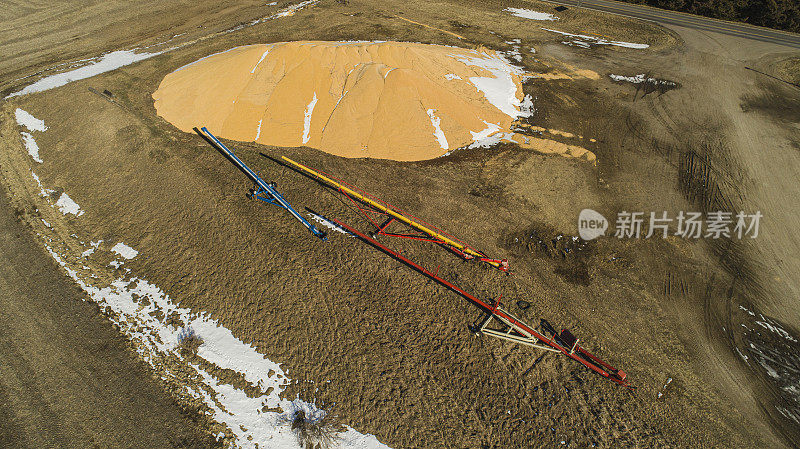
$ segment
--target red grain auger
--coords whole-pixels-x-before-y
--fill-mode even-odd
[[[525,323],[503,308],[499,298],[492,301],[482,300],[376,240],[377,235],[399,237],[431,242],[445,247],[467,260],[479,260],[508,274],[508,261],[504,259],[493,259],[461,242],[437,228],[409,215],[386,203],[363,192],[356,191],[355,187],[345,185],[344,181],[334,181],[331,177],[285,157],[281,157],[289,166],[344,194],[357,206],[360,213],[365,216],[375,228],[369,233],[362,232],[336,219],[331,220],[318,214],[319,218],[343,229],[379,250],[431,279],[467,300],[481,310],[482,315],[478,322],[468,327],[471,331],[547,351],[562,354],[580,363],[590,370],[618,384],[631,389],[635,389],[627,380],[626,373],[605,362],[579,345],[579,341],[567,328],[557,332],[546,320],[541,320],[541,331]],[[386,228],[393,222],[404,223],[416,231],[415,235],[386,232]],[[386,220],[381,225],[371,217],[370,213],[387,216]]]

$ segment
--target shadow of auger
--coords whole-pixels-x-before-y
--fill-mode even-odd
[[[284,161],[275,158],[262,152],[259,152],[259,155],[285,168],[287,168],[296,173],[297,173],[319,185],[327,189],[338,191],[338,190],[321,180],[301,170],[296,167],[286,163]]]
[[[214,142],[207,136],[197,127],[192,127],[193,131],[206,141],[209,145],[215,149],[227,159],[232,162],[230,156],[217,146],[215,142]]]

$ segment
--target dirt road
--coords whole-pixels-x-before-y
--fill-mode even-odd
[[[178,448],[213,447],[213,441],[203,435],[189,413],[182,411],[153,378],[148,368],[127,345],[125,339],[102,315],[94,303],[84,301],[84,294],[57,267],[52,260],[35,242],[28,227],[19,222],[4,193],[0,197],[0,447],[17,448],[74,447]]]

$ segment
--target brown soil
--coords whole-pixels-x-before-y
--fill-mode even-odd
[[[186,306],[207,312],[271,359],[283,363],[296,383],[288,390],[335,412],[343,422],[393,447],[554,447],[563,444],[575,447],[776,447],[791,445],[797,429],[775,412],[776,390],[753,365],[743,363],[733,350],[746,347],[735,311],[740,304],[770,314],[797,336],[798,322],[780,309],[796,310],[791,281],[774,288],[764,282],[770,250],[789,259],[797,241],[789,235],[791,220],[776,207],[780,185],[795,193],[794,177],[784,172],[763,191],[753,187],[770,176],[764,167],[746,173],[758,159],[746,154],[752,143],[742,141],[755,122],[767,127],[759,143],[780,144],[797,130],[762,113],[741,111],[741,95],[761,95],[779,87],[756,83],[741,61],[689,46],[676,48],[677,34],[622,18],[570,11],[557,28],[571,31],[585,28],[623,40],[652,43],[652,50],[566,48],[536,24],[499,13],[507,2],[337,3],[329,0],[292,17],[219,36],[117,71],[3,104],[3,174],[31,226],[42,227],[33,210],[40,205],[12,115],[17,105],[46,121],[50,129],[36,137],[45,163],[34,168],[46,186],[66,190],[87,212],[78,219],[50,216],[55,230],[66,242],[73,231],[83,239],[123,239],[142,253],[126,264]],[[414,163],[339,158],[313,149],[232,144],[245,162],[275,183],[288,200],[367,229],[350,207],[335,194],[260,155],[287,156],[340,177],[450,231],[488,253],[512,259],[513,277],[454,259],[439,248],[402,241],[389,243],[485,299],[502,295],[514,312],[533,324],[541,318],[573,330],[587,348],[625,370],[638,389],[634,394],[591,374],[570,361],[470,334],[465,327],[478,316],[468,304],[354,239],[333,234],[329,243],[320,243],[283,211],[245,200],[247,184],[241,174],[197,136],[181,132],[156,116],[151,96],[166,73],[203,56],[239,45],[296,40],[376,39],[504,49],[513,37],[538,49],[522,61],[530,71],[569,66],[624,75],[646,72],[681,83],[681,89],[645,95],[606,79],[534,80],[523,87],[536,98],[531,125],[595,139],[581,142],[599,159],[596,167],[583,161],[536,154],[508,143],[491,150],[461,150],[446,158]],[[681,175],[682,159],[702,147],[713,156],[716,182],[730,205],[747,209],[764,206],[781,219],[768,246],[692,243],[675,238],[640,240],[601,239],[569,252],[547,243],[559,235],[572,237],[579,210],[590,207],[611,218],[619,211],[693,210],[710,201]],[[784,165],[796,167],[797,151],[781,155]],[[780,279],[798,272],[795,265],[785,264]],[[114,92],[114,103],[88,90]],[[550,10],[548,3],[520,3],[533,9]],[[397,14],[435,28],[421,27],[393,17]],[[449,30],[469,38],[469,43],[434,28]],[[531,304],[524,310],[515,305],[519,299]],[[576,138],[550,136],[569,144]],[[684,40],[706,42],[691,33]]]
[[[180,406],[155,379],[149,367],[128,347],[125,338],[109,323],[95,304],[87,302],[81,290],[61,272],[50,256],[43,249],[28,225],[18,218],[25,212],[11,208],[5,191],[0,196],[0,342],[0,435],[0,448],[72,448],[76,447],[197,448],[220,447],[204,430],[204,424],[196,409]]]

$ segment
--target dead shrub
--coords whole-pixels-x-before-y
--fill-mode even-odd
[[[308,418],[303,410],[297,410],[291,420],[291,428],[297,437],[301,447],[308,449],[328,449],[334,447],[337,437],[336,426],[326,416],[321,418],[316,419]]]
[[[187,326],[180,331],[178,335],[178,347],[180,354],[186,357],[195,355],[200,347],[203,343],[203,339],[190,327]]]

